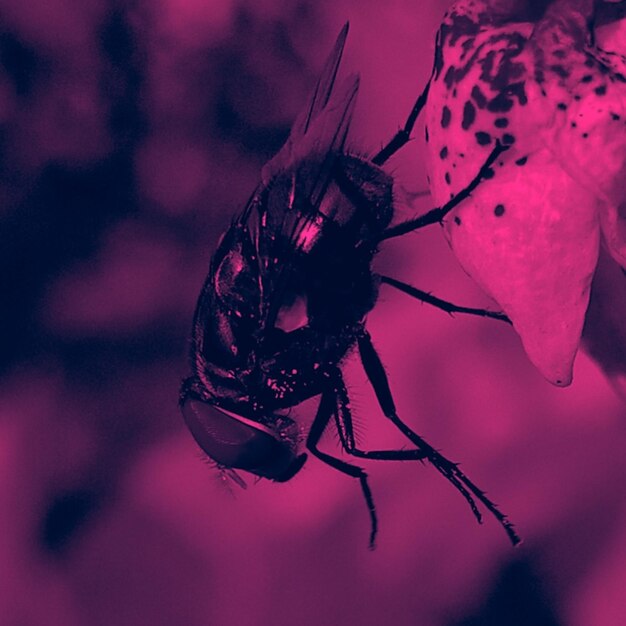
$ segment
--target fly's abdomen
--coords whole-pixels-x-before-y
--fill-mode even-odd
[[[213,258],[210,271],[198,301],[194,323],[193,344],[194,352],[201,355],[206,362],[230,369],[238,369],[246,366],[255,347],[260,328],[261,306],[260,276],[256,251],[249,237],[249,233],[244,225],[235,224],[226,233]]]

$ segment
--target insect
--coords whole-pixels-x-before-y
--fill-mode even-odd
[[[503,314],[453,305],[404,283],[372,272],[371,265],[380,242],[440,221],[486,177],[490,166],[504,149],[498,143],[471,183],[446,205],[393,226],[392,177],[380,167],[406,142],[428,95],[428,85],[417,100],[403,129],[370,159],[349,153],[345,144],[359,85],[358,75],[351,75],[337,88],[336,77],[348,31],[347,23],[340,33],[307,106],[297,118],[285,145],[262,169],[262,180],[220,241],[197,302],[191,342],[192,376],[183,381],[179,401],[185,422],[199,446],[220,470],[241,484],[239,469],[280,483],[291,479],[305,464],[307,453],[360,482],[371,520],[370,547],[374,547],[378,525],[376,511],[366,472],[359,466],[321,450],[318,442],[332,421],[344,451],[352,457],[385,461],[427,460],[462,493],[480,522],[477,500],[500,521],[514,545],[520,541],[510,521],[460,469],[418,435],[398,416],[386,373],[365,326],[365,316],[375,305],[380,284],[386,284],[450,312],[461,312],[507,320]],[[412,444],[413,449],[364,451],[356,445],[349,397],[340,367],[350,349],[355,346],[383,413]],[[289,409],[316,395],[320,397],[316,415],[306,433]]]

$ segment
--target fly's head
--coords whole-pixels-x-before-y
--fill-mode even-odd
[[[180,405],[184,420],[196,442],[207,456],[220,468],[245,470],[257,476],[279,482],[285,482],[294,476],[302,467],[307,455],[299,452],[301,440],[299,428],[288,416],[265,411],[260,407],[246,403],[225,407],[218,400],[205,393],[200,382],[192,378],[185,381],[181,390]]]

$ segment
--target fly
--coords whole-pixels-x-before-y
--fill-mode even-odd
[[[482,179],[493,175],[490,167],[505,148],[498,143],[471,183],[444,206],[393,226],[392,178],[381,166],[406,143],[427,98],[428,84],[417,100],[404,127],[372,158],[353,155],[345,146],[359,85],[358,75],[350,75],[337,88],[336,77],[348,31],[347,23],[340,33],[307,106],[296,119],[284,147],[263,167],[261,180],[244,209],[221,238],[196,305],[191,343],[191,376],[183,382],[179,400],[184,419],[196,442],[220,470],[240,482],[236,469],[278,482],[290,480],[303,466],[309,453],[338,471],[359,480],[371,520],[370,547],[374,546],[378,525],[375,507],[366,472],[357,464],[340,459],[318,448],[321,437],[332,422],[337,431],[342,448],[350,457],[388,461],[429,461],[465,498],[480,523],[479,502],[501,523],[513,544],[520,542],[511,522],[459,468],[419,436],[398,416],[385,370],[366,329],[365,316],[374,306],[382,283],[446,311],[466,313],[508,321],[503,314],[454,305],[390,277],[374,274],[370,266],[381,242],[440,221],[478,186]],[[356,443],[348,393],[340,367],[345,356],[355,346],[383,413],[412,444],[412,449],[366,451]],[[320,397],[316,415],[307,433],[289,409],[316,395]]]

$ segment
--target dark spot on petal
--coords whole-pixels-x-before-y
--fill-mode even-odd
[[[461,225],[461,219],[457,216],[455,216],[454,219],[455,224],[457,225]]]
[[[461,46],[463,49],[463,55],[467,54],[473,47],[475,42],[475,37],[470,37],[463,42]]]
[[[560,77],[565,78],[569,77],[570,73],[568,70],[567,70],[561,65],[555,64],[557,65],[551,65],[547,68],[549,69]]]
[[[515,136],[511,135],[512,134],[504,133],[502,137],[502,143],[506,145],[510,145],[514,143],[515,141]]]
[[[505,128],[507,127],[509,123],[508,119],[504,117],[500,117],[495,119],[494,124],[497,128]]]
[[[557,107],[559,110],[563,110],[563,111],[567,109],[567,105],[565,103],[561,102],[560,101],[557,105]]]
[[[498,204],[494,209],[494,214],[497,218],[501,216],[505,213],[505,209],[504,205],[500,204]]]
[[[446,172],[444,177],[445,179],[446,184],[450,185],[451,181],[451,178],[449,172]]]
[[[579,101],[581,100],[581,96],[579,95],[574,95],[574,100]]]
[[[584,138],[588,138],[588,132],[587,134],[586,132],[582,134],[583,139]]]
[[[539,65],[536,65],[534,75],[536,82],[540,84],[544,82],[545,80],[545,75],[543,71]]]
[[[593,79],[593,75],[589,75],[589,74],[582,77],[581,82],[586,83],[588,83],[592,81]]]
[[[463,112],[462,127],[464,130],[468,130],[474,122],[476,117],[476,110],[474,106],[470,101],[465,101]]]
[[[605,85],[601,85],[603,86],[596,87],[594,90],[595,93],[600,96],[605,95],[607,90]]]
[[[491,141],[491,135],[488,133],[481,131],[478,132],[474,134],[479,145],[487,145],[492,142]]]
[[[442,50],[444,37],[442,35],[443,25],[437,35],[435,48],[434,63],[434,79],[437,80],[444,65],[443,52]]]
[[[492,179],[495,175],[495,170],[494,172],[493,168],[487,168],[484,173],[483,178],[489,180],[487,179]]]
[[[451,120],[451,112],[450,110],[445,104],[442,110],[441,127],[446,129],[449,125]]]
[[[487,103],[487,110],[494,113],[501,112],[506,112],[510,111],[514,104],[514,101],[510,98],[509,98],[505,92],[501,92]]]
[[[452,21],[452,25],[447,25],[445,22],[440,29],[441,35],[441,45],[444,45],[448,34],[450,34],[450,38],[448,44],[451,46],[455,46],[458,40],[467,36],[471,37],[480,31],[480,25],[468,16],[453,12],[451,15]]]
[[[571,123],[571,127],[574,128],[578,127],[577,126],[577,123],[573,121]]]
[[[447,146],[444,146],[439,153],[440,159],[446,159],[448,155],[448,150]]]
[[[444,82],[447,88],[450,89],[454,83],[455,81],[455,68],[454,66],[450,66],[447,71],[444,77]]]
[[[429,128],[425,127],[425,141],[428,142],[429,140],[429,134],[428,129]]]
[[[529,157],[525,156],[515,161],[516,165],[521,166],[525,165]]]
[[[521,82],[514,83],[507,86],[504,91],[507,95],[518,98],[519,105],[527,105],[528,99],[525,90],[525,81],[519,81]]]
[[[483,108],[487,105],[487,100],[486,96],[482,93],[481,89],[476,85],[472,89],[471,96],[474,100],[479,108]]]
[[[491,50],[484,57],[480,62],[482,69],[480,76],[480,80],[488,83],[492,83],[494,79],[492,75],[495,59],[495,51]]]
[[[620,115],[619,115],[615,113],[611,113],[612,120],[616,121],[620,119]]]

